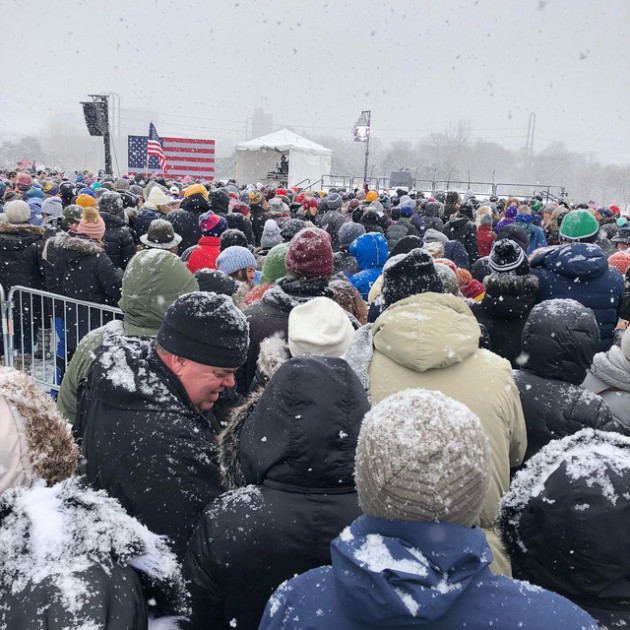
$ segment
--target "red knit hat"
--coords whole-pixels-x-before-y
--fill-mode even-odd
[[[306,228],[295,235],[291,241],[285,260],[287,272],[294,277],[300,277],[309,278],[330,276],[333,272],[333,253],[329,234],[320,228]]]
[[[457,275],[457,269],[458,269],[454,262],[449,259],[445,258],[438,258],[434,260],[435,265],[436,264],[438,263],[446,265],[448,267]]]
[[[625,275],[626,271],[630,265],[630,253],[624,250],[615,253],[611,255],[608,259],[609,266],[613,266],[620,270],[621,274]]]
[[[460,287],[460,289],[464,297],[472,299],[477,302],[482,300],[486,290],[482,283],[475,279],[471,279],[468,283]]]

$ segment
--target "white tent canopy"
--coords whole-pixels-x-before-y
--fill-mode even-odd
[[[324,175],[329,174],[331,169],[332,152],[328,149],[296,134],[285,128],[276,132],[236,145],[236,178],[239,183],[252,183],[266,179],[267,173],[277,170],[280,160],[280,155],[284,153],[289,162],[288,186],[293,186],[299,183],[306,185],[320,179]]]

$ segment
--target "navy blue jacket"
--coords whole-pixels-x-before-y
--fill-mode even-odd
[[[428,630],[481,629],[493,628],[531,630],[555,629],[560,630],[595,630],[598,626],[586,613],[563,597],[531,585],[491,573],[488,566],[493,556],[481,528],[470,529],[457,524],[385,520],[362,515],[331,544],[332,567],[321,567],[285,582],[270,599],[259,630],[270,630],[295,628],[308,629],[362,630],[366,628],[424,628]]]
[[[600,331],[601,340],[598,351],[607,351],[614,341],[614,330],[622,309],[624,294],[624,284],[622,275],[618,269],[609,267],[606,255],[598,245],[583,243],[572,243],[567,245],[547,249],[534,256],[531,261],[532,271],[539,279],[538,302],[554,298],[569,298],[577,301],[594,311]]]

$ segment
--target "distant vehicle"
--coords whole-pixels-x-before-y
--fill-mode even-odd
[[[405,188],[408,192],[412,189],[414,185],[414,181],[412,176],[408,169],[399,169],[401,170],[391,172],[389,183],[389,189]]]

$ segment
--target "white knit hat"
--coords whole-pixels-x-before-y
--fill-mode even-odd
[[[156,185],[151,190],[146,201],[156,206],[165,206],[169,204],[169,199],[162,189]]]
[[[357,446],[355,480],[360,506],[364,514],[385,519],[454,522],[469,527],[477,523],[488,485],[490,456],[489,445],[478,418],[464,405],[436,391],[409,389],[390,396],[373,407],[363,419]]]
[[[4,212],[6,216],[7,221],[12,224],[17,224],[28,223],[30,220],[30,208],[28,204],[21,200],[15,200],[7,203],[4,208]]]
[[[288,341],[290,353],[293,357],[307,354],[340,357],[344,356],[354,336],[354,329],[345,311],[334,301],[325,297],[316,297],[303,304],[294,307],[289,314],[288,327]]]

